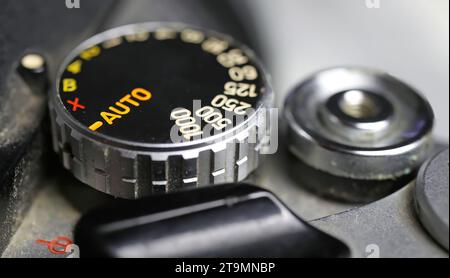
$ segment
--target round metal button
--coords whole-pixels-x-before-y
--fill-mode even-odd
[[[314,75],[295,88],[286,99],[284,109],[284,117],[287,128],[287,138],[290,150],[304,162],[314,168],[340,177],[364,180],[383,180],[396,179],[414,172],[427,157],[432,147],[431,133],[434,118],[432,110],[427,101],[408,85],[388,74],[364,68],[348,67],[328,69]]]
[[[432,236],[443,246],[448,250],[449,248],[449,150],[447,149],[436,155],[421,167],[416,183],[415,196],[417,212],[422,223]]]

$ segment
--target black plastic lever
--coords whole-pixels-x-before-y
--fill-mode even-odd
[[[150,197],[136,201],[129,201],[118,206],[101,208],[84,215],[75,228],[75,242],[79,245],[81,257],[344,257],[348,255],[348,248],[341,242],[307,224],[288,209],[270,192],[253,186],[242,184],[228,184],[191,191]]]

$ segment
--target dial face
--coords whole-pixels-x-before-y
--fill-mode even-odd
[[[147,28],[134,26],[130,29],[100,34],[81,45],[63,66],[63,70],[58,80],[57,92],[60,103],[73,119],[92,132],[125,141],[140,143],[161,144],[197,140],[222,133],[233,128],[247,119],[260,105],[265,93],[265,80],[258,65],[247,51],[224,36],[209,33],[199,29],[166,27]]]

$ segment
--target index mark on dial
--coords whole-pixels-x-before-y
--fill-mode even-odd
[[[90,130],[95,131],[103,125],[104,124],[100,121],[99,121],[95,122],[96,123],[90,125],[89,128]]]

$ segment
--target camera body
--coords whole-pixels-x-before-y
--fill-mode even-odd
[[[335,67],[313,74],[288,92],[273,91],[269,71],[263,67],[271,62],[259,35],[265,31],[256,21],[254,4],[249,1],[168,0],[130,1],[109,0],[95,1],[15,1],[5,0],[0,11],[0,234],[0,253],[2,257],[77,257],[79,253],[95,257],[394,257],[448,257],[448,218],[448,158],[447,143],[434,140],[431,131],[435,121],[431,107],[422,95],[406,83],[383,72],[361,67]],[[181,142],[178,146],[166,138],[158,140],[160,134],[170,136],[164,122],[169,122]],[[207,123],[215,133],[208,139],[196,137]],[[275,135],[278,149],[275,153],[262,154]],[[125,247],[140,244],[157,247],[127,253]],[[189,106],[183,102],[186,96],[202,100],[199,106]],[[85,124],[86,107],[98,106]],[[236,116],[250,107],[255,114],[247,113],[240,123]],[[79,60],[82,71],[90,72],[83,77],[73,70]],[[134,81],[143,87],[126,87]],[[136,73],[129,69],[142,62]],[[444,194],[432,195],[436,187]],[[164,132],[152,133],[163,125]],[[113,84],[107,89],[100,81]],[[149,56],[153,65],[143,63]],[[132,223],[125,228],[117,223]],[[241,233],[258,234],[252,238]],[[225,241],[234,242],[227,246],[220,243]],[[102,55],[94,54],[98,46]],[[174,238],[180,242],[175,249]],[[105,240],[117,235],[117,240]]]

